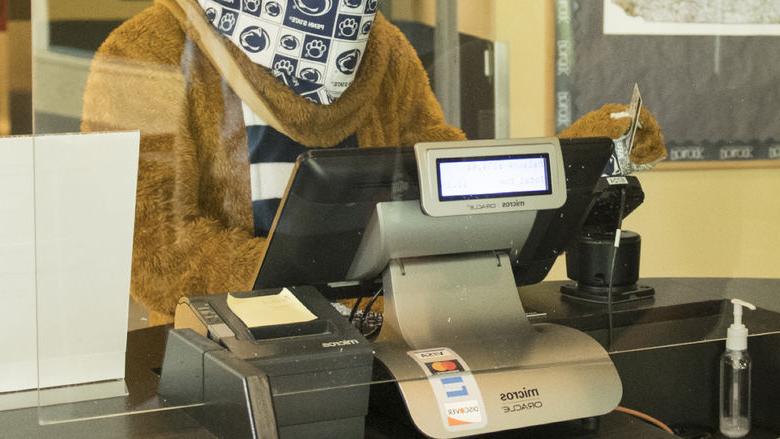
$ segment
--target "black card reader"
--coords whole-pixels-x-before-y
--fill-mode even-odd
[[[371,379],[373,355],[368,341],[313,287],[296,287],[288,289],[316,318],[309,321],[249,327],[232,312],[227,302],[228,294],[182,298],[176,312],[176,327],[169,332],[159,392],[169,403],[179,405],[202,405],[191,410],[191,414],[219,437],[269,437],[296,438],[317,437],[362,438],[364,434],[364,418],[368,410],[369,383]],[[280,288],[242,293],[231,293],[233,297],[243,299],[278,294]]]

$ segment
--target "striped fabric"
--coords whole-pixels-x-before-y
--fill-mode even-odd
[[[243,103],[242,108],[247,131],[249,154],[251,190],[254,218],[254,228],[256,236],[267,236],[292,172],[296,158],[308,149],[269,126]],[[336,148],[357,148],[357,143],[356,135],[352,135],[340,143]]]

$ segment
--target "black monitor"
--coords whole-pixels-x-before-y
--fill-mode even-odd
[[[312,150],[298,157],[293,175],[272,227],[268,244],[255,285],[256,289],[301,285],[321,286],[330,300],[372,294],[372,288],[332,288],[333,284],[344,282],[377,202],[420,200],[420,189],[414,148],[393,148]],[[517,286],[538,283],[547,275],[555,260],[579,230],[595,199],[594,188],[612,153],[613,143],[609,138],[589,138],[585,139],[559,139],[566,178],[566,201],[560,208],[538,211],[526,242],[511,258]]]

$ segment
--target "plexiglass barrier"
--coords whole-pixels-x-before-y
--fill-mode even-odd
[[[311,148],[404,147],[427,141],[555,136],[570,98],[580,117],[584,107],[575,95],[561,95],[567,43],[553,44],[554,29],[580,34],[576,15],[565,15],[567,2],[548,2],[345,0],[336,2],[183,0],[86,2],[37,0],[31,4],[34,136],[0,164],[7,198],[15,202],[18,235],[1,232],[4,260],[27,264],[4,281],[3,291],[30,289],[27,295],[8,294],[9,305],[25,328],[9,338],[25,360],[8,366],[19,379],[0,392],[5,408],[28,406],[44,426],[83,420],[86,428],[101,419],[157,413],[160,431],[170,415],[176,430],[230,432],[208,419],[226,407],[236,408],[251,382],[258,407],[270,401],[285,432],[311,422],[286,409],[301,402],[339,420],[337,399],[355,397],[371,406],[364,425],[361,405],[350,422],[370,429],[395,423],[426,425],[426,434],[480,432],[498,420],[508,429],[609,413],[621,399],[621,380],[631,376],[624,359],[636,355],[661,358],[687,346],[704,349],[722,342],[732,318],[730,298],[741,298],[759,307],[743,316],[754,344],[780,333],[777,269],[778,205],[769,201],[780,181],[772,163],[745,161],[731,169],[655,170],[638,174],[641,196],[629,192],[622,208],[618,190],[600,200],[604,221],[629,212],[623,227],[643,235],[639,284],[655,292],[628,302],[594,303],[562,295],[560,287],[573,284],[563,256],[569,242],[555,242],[532,264],[513,264],[521,307],[476,301],[461,316],[438,301],[427,301],[410,334],[387,329],[386,301],[365,297],[355,307],[323,289],[340,321],[365,333],[362,370],[342,358],[339,367],[296,373],[253,360],[248,345],[267,357],[270,343],[247,338],[243,347],[223,340],[217,328],[198,333],[168,332],[180,298],[251,290],[290,177],[296,157]],[[642,86],[645,108],[653,110],[658,93],[643,84],[601,83],[580,70],[577,85],[603,91],[604,101],[625,104],[604,119],[609,130],[585,132],[620,138],[633,84]],[[395,166],[387,179],[363,187],[321,186],[335,198],[387,184],[386,201],[413,201],[418,180],[401,148],[386,160]],[[363,232],[325,237],[293,226],[284,232],[319,245],[333,243],[335,255],[356,249]],[[567,404],[562,386],[590,389],[615,372],[621,376],[573,404]],[[319,220],[352,219],[351,211],[324,203]],[[649,128],[666,125],[663,110],[644,122],[644,139],[664,140]],[[482,252],[470,224],[452,240]],[[328,349],[350,351],[351,338],[328,340]],[[459,319],[471,313],[480,319],[474,334]],[[419,343],[419,335],[448,328],[454,332]],[[290,348],[309,349],[311,338],[286,340]],[[567,184],[574,184],[580,163],[570,163]],[[691,61],[679,55],[669,62],[682,71]],[[448,409],[472,412],[473,417],[447,418]],[[776,115],[775,103],[761,102],[763,114]],[[729,36],[702,35],[694,38],[715,43]],[[372,198],[344,204],[348,210],[376,200]],[[422,359],[438,351],[449,354],[441,361]],[[207,356],[217,374],[205,380]],[[508,314],[524,323],[499,324]],[[554,221],[551,217],[535,226],[536,233]],[[195,392],[182,376],[200,383]],[[594,274],[606,284],[607,271]],[[464,300],[455,293],[442,301]],[[507,252],[507,258],[532,258]]]

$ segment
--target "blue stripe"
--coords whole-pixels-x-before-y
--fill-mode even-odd
[[[462,383],[463,381],[464,380],[460,377],[449,377],[445,378],[441,378],[441,382],[445,385],[458,383]]]
[[[458,390],[454,391],[447,391],[446,394],[448,398],[452,398],[466,396],[468,395],[468,392],[465,386],[460,386],[462,387]]]
[[[294,163],[298,156],[309,149],[298,143],[268,125],[247,126],[247,135],[250,164],[265,163]],[[253,208],[255,236],[268,236],[276,213],[281,201],[279,198],[260,200],[253,200]],[[357,135],[352,135],[333,148],[358,148]]]
[[[248,126],[247,133],[249,149],[249,158],[250,164],[263,163],[284,162],[293,163],[299,155],[306,151],[307,148],[275,130],[275,129],[269,126]]]
[[[293,163],[299,155],[305,152],[309,149],[287,137],[270,126],[261,125],[247,126],[247,132],[249,151],[249,160],[251,164],[262,163],[285,162]],[[347,138],[333,148],[357,148],[357,136],[353,135]]]
[[[277,198],[272,199],[258,200],[252,202],[253,206],[254,226],[255,236],[267,236],[269,233],[277,210],[280,204],[281,200]]]

